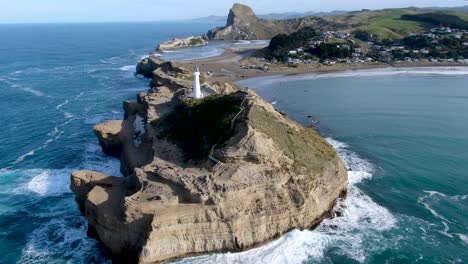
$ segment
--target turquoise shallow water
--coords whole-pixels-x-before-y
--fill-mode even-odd
[[[338,150],[350,169],[350,189],[348,198],[336,207],[344,216],[325,221],[315,231],[293,231],[266,246],[239,254],[218,254],[182,260],[187,263],[316,263],[467,263],[467,212],[468,130],[468,73],[466,69],[452,69],[384,71],[355,72],[305,77],[272,77],[244,82],[302,124],[310,124],[312,118],[321,122],[315,125]],[[103,155],[92,132],[92,126],[104,120],[122,118],[121,101],[135,98],[136,93],[146,89],[148,80],[133,76],[134,65],[159,42],[173,37],[203,33],[215,25],[194,23],[138,23],[132,24],[44,25],[0,25],[0,126],[0,263],[108,263],[105,251],[93,240],[86,237],[86,222],[79,214],[68,186],[70,172],[79,169],[93,169],[119,175],[119,162]],[[165,54],[166,58],[182,59],[217,55],[224,45],[242,45],[246,43],[213,43],[206,47]]]

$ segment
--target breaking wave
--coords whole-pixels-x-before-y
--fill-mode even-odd
[[[87,237],[87,222],[82,216],[65,216],[61,218],[56,218],[44,224],[35,230],[28,236],[26,245],[22,252],[22,255],[18,263],[30,264],[45,263],[112,263],[100,254],[98,242],[92,239]]]
[[[339,200],[334,210],[337,217],[324,220],[315,230],[293,230],[279,239],[259,248],[240,253],[215,254],[206,256],[183,259],[173,263],[263,263],[267,264],[282,263],[299,263],[309,260],[319,261],[326,257],[326,253],[330,250],[335,250],[337,254],[344,255],[359,262],[365,262],[370,250],[375,251],[384,249],[385,245],[379,242],[382,238],[382,232],[394,228],[397,222],[396,218],[385,208],[374,202],[371,198],[361,191],[357,185],[363,181],[371,178],[374,169],[371,163],[349,150],[346,144],[327,137],[328,142],[336,149],[348,168],[349,184],[347,198]]]

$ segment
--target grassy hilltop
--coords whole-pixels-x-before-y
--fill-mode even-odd
[[[428,29],[444,25],[444,26],[457,27],[461,29],[467,29],[468,17],[468,13],[463,11],[426,9],[412,7],[408,8],[373,10],[365,10],[357,11],[336,15],[316,15],[297,18],[281,19],[264,19],[256,15],[250,7],[236,3],[230,10],[226,26],[210,30],[207,34],[207,38],[214,39],[230,40],[241,39],[270,39],[275,36],[281,34],[291,34],[304,28],[309,27],[317,31],[323,30],[351,32],[357,30],[363,30],[375,36],[380,40],[387,39],[401,39],[412,33],[420,33]]]
[[[462,29],[468,29],[468,13],[453,11],[436,11],[414,8],[405,8],[403,9],[387,9],[375,11],[362,11],[349,13],[345,15],[335,16],[334,20],[338,23],[347,23],[353,26],[348,30],[353,30],[357,29],[365,31],[376,36],[380,39],[401,39],[412,33],[418,33],[434,27],[443,25],[446,26],[458,27]]]

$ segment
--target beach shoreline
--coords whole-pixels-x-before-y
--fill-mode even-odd
[[[223,54],[208,58],[179,61],[178,63],[190,68],[197,66],[203,72],[207,73],[207,80],[214,82],[237,82],[243,80],[252,79],[260,77],[275,76],[289,76],[313,74],[334,73],[352,71],[382,69],[421,68],[446,67],[468,67],[468,64],[454,63],[440,63],[424,62],[410,63],[406,62],[398,63],[367,63],[351,64],[339,63],[334,65],[310,64],[298,65],[298,67],[290,67],[286,65],[272,64],[267,71],[255,69],[245,69],[240,66],[245,65],[250,65],[255,59],[251,56],[260,49],[244,48],[235,49],[231,48],[225,48]],[[262,65],[266,62],[257,61],[256,65]]]

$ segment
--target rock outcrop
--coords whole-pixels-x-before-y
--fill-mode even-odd
[[[166,42],[162,43],[158,45],[157,51],[164,51],[177,49],[184,48],[194,47],[199,46],[203,46],[208,44],[208,41],[201,37],[190,36],[190,37],[179,39],[181,38],[175,38]]]
[[[275,110],[270,104],[251,91],[241,90],[234,85],[218,83],[212,85],[213,89],[225,92],[196,101],[186,96],[191,93],[190,80],[191,72],[173,63],[146,58],[138,67],[138,72],[152,78],[152,86],[147,93],[139,93],[136,103],[125,103],[125,121],[111,121],[96,126],[95,130],[104,151],[121,159],[124,178],[119,178],[97,172],[87,171],[76,172],[71,175],[71,188],[76,195],[78,203],[90,226],[90,233],[101,241],[119,260],[129,263],[155,263],[174,258],[213,252],[242,251],[270,241],[293,229],[305,229],[312,228],[329,215],[337,200],[345,195],[347,186],[347,170],[333,148],[313,130],[296,123]]]
[[[308,17],[283,20],[268,20],[258,18],[250,7],[240,4],[234,4],[229,13],[226,25],[225,27],[216,28],[208,31],[207,36],[208,39],[222,40],[246,40],[269,39],[279,34],[290,34],[297,31],[302,28],[307,27],[311,27],[324,29],[331,28],[336,28],[337,25],[330,21],[320,17]]]

